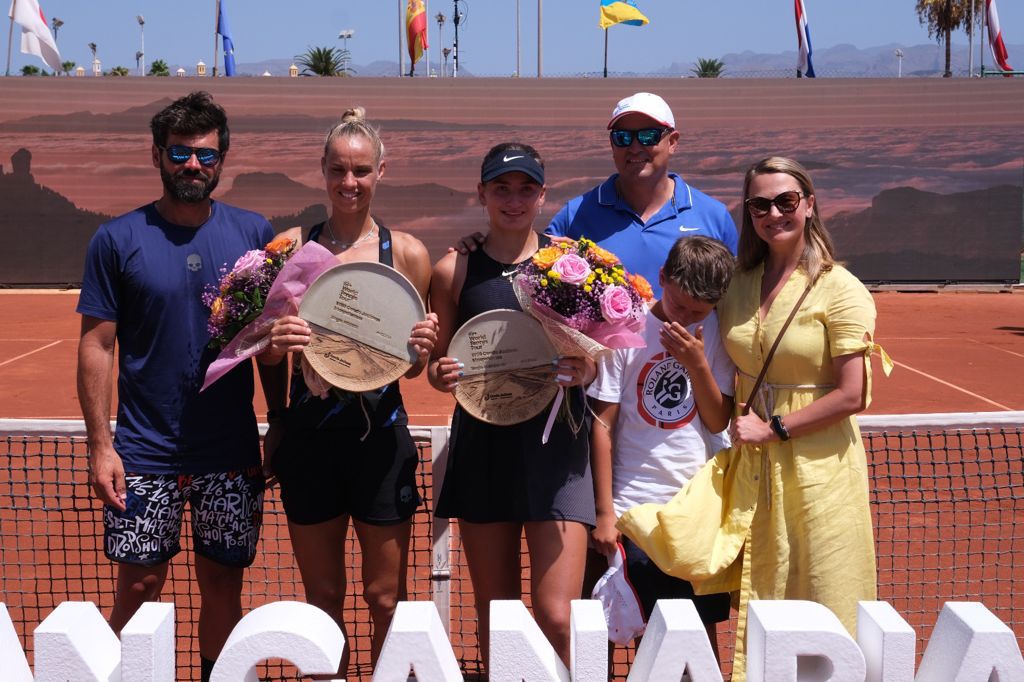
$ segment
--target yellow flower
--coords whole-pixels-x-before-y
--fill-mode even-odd
[[[583,287],[584,292],[589,293],[591,292],[593,288],[591,285],[588,284]]]
[[[218,316],[223,309],[223,301],[221,297],[216,297],[212,302],[210,307],[211,309],[211,314],[214,316]]]
[[[549,278],[556,280],[558,280],[561,278],[561,274],[556,271],[552,270],[550,270],[547,274]]]
[[[536,252],[532,258],[533,264],[540,269],[545,270],[551,267],[556,260],[562,255],[561,251],[556,247],[550,246],[541,249]]]
[[[548,280],[545,278],[541,278],[540,281],[541,286],[544,287],[548,286]]]

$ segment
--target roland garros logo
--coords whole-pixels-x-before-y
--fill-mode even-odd
[[[697,412],[688,373],[668,352],[664,351],[652,357],[642,368],[637,380],[638,410],[643,419],[653,426],[665,429],[677,429],[691,422]]]

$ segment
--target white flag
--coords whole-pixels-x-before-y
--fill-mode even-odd
[[[20,25],[22,30],[21,53],[37,55],[56,73],[61,71],[61,58],[52,34],[37,0],[13,0],[8,14]]]

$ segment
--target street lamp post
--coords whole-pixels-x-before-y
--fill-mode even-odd
[[[138,57],[140,65],[139,68],[140,69],[139,76],[145,76],[145,63],[144,40],[144,27],[145,21],[143,15],[137,15],[136,18],[140,28],[140,48]]]
[[[904,53],[902,49],[897,48],[894,53],[897,59],[898,63],[898,78],[901,78],[902,74],[902,60],[904,56]]]
[[[445,14],[439,12],[435,17],[436,22],[438,23],[439,31],[439,53],[443,51],[444,42],[443,33],[443,26],[446,20]],[[446,69],[446,59],[444,59],[444,65],[442,68],[441,76],[444,78]]]
[[[351,56],[348,50],[347,45],[348,40],[354,36],[354,29],[344,29],[339,32],[338,38],[343,40],[343,48],[348,62],[351,62]],[[346,62],[345,67],[350,66]]]

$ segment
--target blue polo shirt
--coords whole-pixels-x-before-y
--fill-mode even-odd
[[[569,201],[553,218],[547,229],[548,234],[576,239],[587,237],[619,257],[628,271],[641,274],[651,283],[656,299],[661,297],[658,274],[672,246],[680,236],[702,235],[721,240],[735,255],[739,236],[735,224],[724,204],[687,184],[676,173],[669,173],[676,187],[672,198],[645,223],[618,194],[615,184],[618,174],[613,175],[600,185]]]
[[[222,268],[229,268],[248,250],[262,248],[273,236],[273,229],[263,216],[214,201],[210,218],[199,228],[179,226],[165,221],[151,203],[101,225],[88,247],[78,313],[115,322],[118,348],[117,425],[113,444],[129,474],[199,474],[243,469],[259,464],[258,432],[252,404],[254,385],[252,363],[242,363],[200,394],[207,367],[219,353],[207,347],[211,337],[206,326],[210,312],[200,299],[206,286],[218,284]]]

